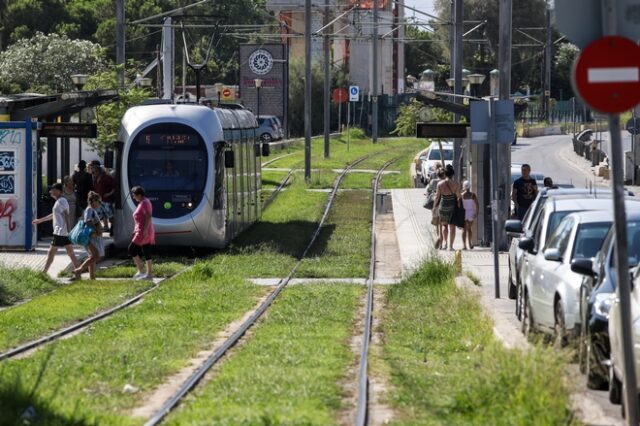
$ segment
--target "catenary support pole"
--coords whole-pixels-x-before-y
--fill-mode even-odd
[[[462,84],[463,54],[463,45],[462,41],[463,35],[463,0],[454,0],[454,28],[453,32],[454,38],[453,44],[454,46],[453,63],[454,93],[459,96],[465,92]],[[462,139],[455,137],[453,149],[453,165],[455,173],[461,183],[462,180],[462,165],[460,160],[462,149]],[[459,122],[461,116],[455,113],[454,118],[454,122]],[[455,96],[455,102],[460,103],[462,98]]]
[[[499,300],[500,296],[499,256],[498,255],[499,244],[499,194],[497,182],[498,178],[498,167],[497,142],[495,128],[495,104],[493,98],[489,102],[489,114],[490,118],[489,133],[491,173],[491,211],[492,237],[493,242],[492,246],[494,269],[494,276],[495,298]]]
[[[373,62],[372,79],[372,142],[377,144],[378,136],[378,78],[379,56],[378,22],[379,0],[373,0],[373,32],[372,43],[373,49],[372,62]]]
[[[552,56],[552,45],[551,11],[548,7],[546,13],[546,28],[545,51],[545,67],[544,90],[543,97],[544,119],[547,121],[551,122],[550,100],[551,78],[551,63],[553,59]]]
[[[623,367],[624,372],[622,397],[625,401],[626,421],[628,425],[638,426],[639,413],[634,351],[632,331],[632,321],[630,297],[631,292],[629,267],[627,230],[625,206],[624,173],[624,163],[620,124],[620,117],[616,114],[610,114],[608,118],[611,143],[611,151],[610,156],[612,172],[611,182],[613,197],[614,229],[616,237],[616,251],[615,262],[618,286],[616,291],[618,292],[622,339]],[[616,35],[618,30],[616,17],[617,7],[617,0],[602,0],[603,35]]]
[[[311,135],[312,131],[311,126],[311,96],[312,92],[311,71],[311,0],[305,0],[305,46],[305,82],[304,91],[305,95],[304,104],[304,121],[305,143],[305,180],[309,180],[311,176]]]
[[[500,17],[499,28],[500,32],[499,53],[499,99],[506,100],[510,99],[511,90],[512,38],[512,0],[500,0]],[[510,171],[511,157],[511,148],[510,144],[500,144],[496,146],[498,170],[497,171],[497,188],[493,188],[492,192],[497,190],[498,194],[498,230],[497,234],[498,238],[498,248],[502,250],[506,249],[508,245],[506,233],[504,232],[503,225],[509,213],[510,207],[511,177]]]
[[[330,42],[329,35],[331,26],[324,29],[325,33],[323,41],[324,55],[324,158],[330,158],[330,89],[331,84],[330,71]],[[327,26],[329,19],[330,8],[329,7],[329,0],[325,0],[324,15],[324,26]]]
[[[125,83],[124,78],[125,72],[124,68],[125,66],[125,15],[124,0],[116,0],[115,4],[116,8],[116,62],[119,67],[117,73],[119,87],[124,88]]]

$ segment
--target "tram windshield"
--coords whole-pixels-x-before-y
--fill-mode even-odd
[[[191,127],[176,123],[163,123],[147,127],[137,135],[130,148],[128,160],[128,178],[131,186],[142,186],[153,205],[153,216],[163,218],[173,218],[183,216],[193,210],[202,199],[208,170],[207,153],[202,137]]]

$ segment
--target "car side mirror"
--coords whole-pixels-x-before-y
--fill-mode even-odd
[[[270,154],[270,147],[269,143],[262,143],[262,156],[264,157],[268,157]]]
[[[571,263],[571,270],[576,273],[594,278],[596,274],[593,270],[593,260],[585,258],[575,258]]]
[[[507,220],[505,223],[505,230],[507,234],[508,235],[513,237],[521,235],[523,232],[522,223],[520,220],[514,219],[510,219],[512,220]]]
[[[234,168],[235,166],[234,152],[232,151],[225,151],[224,158],[225,169],[226,168]]]
[[[521,237],[518,243],[518,247],[521,249],[526,251],[530,253],[533,251],[534,246],[534,242],[532,238],[528,237]]]
[[[549,248],[544,251],[544,256],[545,260],[551,261],[560,262],[562,261],[562,257],[560,252],[558,249],[554,248]]]

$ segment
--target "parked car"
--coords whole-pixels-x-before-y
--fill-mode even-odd
[[[430,146],[427,152],[426,159],[422,160],[421,165],[421,178],[423,183],[428,183],[430,176],[435,169],[437,163],[442,163],[441,159],[440,144],[433,142]],[[444,162],[443,166],[445,166],[453,163],[453,142],[442,142],[442,156],[444,156]]]
[[[579,335],[579,300],[582,275],[571,270],[571,262],[576,258],[593,258],[600,248],[612,224],[613,216],[611,210],[572,213],[566,216],[551,233],[543,249],[528,257],[530,273],[525,277],[528,303],[526,308],[530,325],[534,329],[553,335],[556,347],[565,346],[569,339]],[[556,211],[555,215],[563,214]]]
[[[549,237],[563,218],[572,213],[584,211],[600,210],[602,211],[611,210],[612,202],[611,198],[603,198],[593,194],[577,198],[557,196],[548,198],[539,214],[536,222],[533,226],[533,231],[530,236],[522,237],[518,243],[520,248],[524,250],[521,269],[522,294],[522,331],[526,336],[537,330],[536,315],[542,314],[532,310],[531,298],[533,290],[535,296],[537,290],[532,287],[539,284],[533,268],[533,259],[539,251],[544,248]],[[640,203],[636,202],[636,206],[640,207]]]
[[[580,370],[587,375],[587,386],[592,389],[607,389],[609,382],[609,371],[607,367],[610,356],[609,328],[608,324],[612,305],[616,297],[617,278],[615,265],[616,241],[614,229],[612,228],[605,239],[601,249],[594,259],[575,259],[572,264],[572,270],[583,275],[580,292],[580,316],[581,320],[580,335],[578,342],[578,354]],[[634,268],[640,258],[640,212],[630,212],[627,216],[627,230],[629,262],[630,268]]]
[[[610,356],[609,383],[609,396],[610,402],[618,404],[622,401],[622,385],[624,381],[623,348],[622,327],[619,303],[619,299],[615,298],[610,309],[608,328],[611,352]],[[636,349],[640,344],[640,289],[637,288],[640,284],[640,275],[637,267],[631,290],[630,298],[632,333],[632,349],[634,352],[634,359],[636,375],[636,384],[640,382],[638,374],[640,366],[640,355]],[[630,242],[629,246],[640,245],[640,232],[637,232],[634,237]],[[637,258],[634,257],[633,261],[637,266]],[[637,398],[635,403],[639,403]]]
[[[526,236],[530,236],[533,232],[533,227],[546,200],[550,196],[559,196],[579,198],[585,196],[592,197],[593,191],[586,188],[543,188],[539,189],[538,195],[530,207],[522,221],[515,219],[506,221],[505,225],[505,229],[508,235],[512,238],[510,242],[508,268],[509,266],[508,285],[508,298],[516,300],[516,306],[515,313],[519,320],[521,320],[522,304],[522,296],[521,261],[524,251],[518,247],[519,238]],[[611,190],[603,190],[596,193],[599,195],[610,197]],[[629,191],[626,195],[632,195]]]
[[[277,116],[270,116],[262,115],[258,117],[258,122],[259,126],[258,130],[258,134],[261,140],[265,142],[269,142],[273,140],[281,140],[284,136],[284,132],[280,121]]]

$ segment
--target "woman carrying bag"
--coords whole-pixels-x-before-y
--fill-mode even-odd
[[[438,212],[440,219],[440,223],[442,227],[442,249],[452,251],[456,233],[456,222],[453,220],[457,218],[455,214],[457,209],[462,211],[460,188],[458,183],[453,180],[454,170],[450,164],[445,167],[445,179],[441,181],[437,184],[436,197],[435,205],[438,206]],[[447,245],[447,238],[449,244]]]
[[[93,191],[89,191],[87,199],[87,207],[84,211],[83,215],[83,219],[86,225],[91,226],[94,230],[90,238],[88,243],[85,247],[89,256],[79,267],[74,270],[75,274],[79,274],[88,267],[90,279],[94,280],[96,277],[96,266],[97,262],[104,253],[104,243],[102,237],[102,225],[97,211],[100,207],[101,201],[100,195]]]

